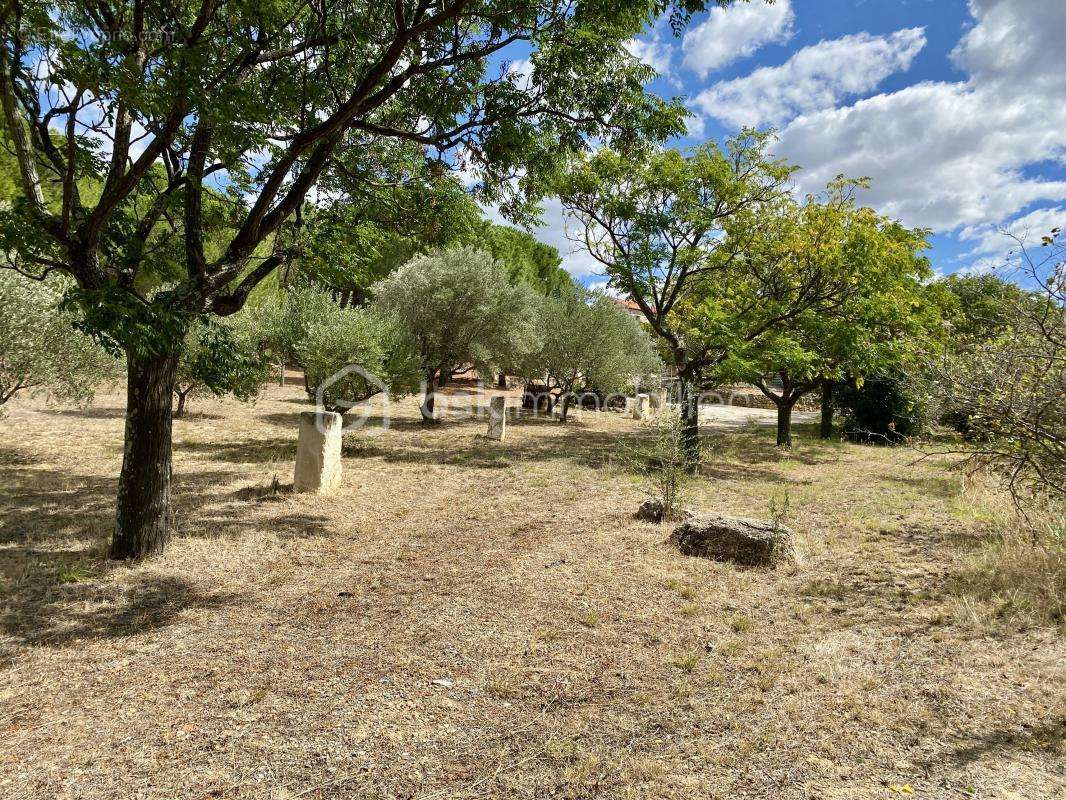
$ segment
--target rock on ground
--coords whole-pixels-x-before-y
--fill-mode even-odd
[[[669,540],[684,554],[708,558],[719,561],[730,561],[747,566],[774,566],[784,563],[795,563],[797,559],[793,533],[789,528],[766,521],[713,514],[704,514],[687,520],[676,527]]]
[[[657,523],[664,521],[665,515],[665,508],[662,501],[655,499],[648,499],[641,504],[634,516],[641,521]],[[686,520],[696,515],[693,511],[685,508],[675,509],[674,516],[674,520]]]

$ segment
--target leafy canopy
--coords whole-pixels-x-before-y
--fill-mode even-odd
[[[431,377],[442,372],[447,374],[461,365],[472,365],[488,373],[503,364],[516,363],[537,346],[537,294],[526,285],[512,283],[505,268],[484,251],[465,247],[417,257],[374,287],[374,311],[382,317],[392,320],[417,354],[422,374]]]

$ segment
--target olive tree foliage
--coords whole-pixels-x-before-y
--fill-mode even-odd
[[[171,398],[180,348],[191,321],[206,313],[226,316],[238,311],[258,284],[294,256],[290,223],[330,164],[373,154],[382,141],[407,141],[423,147],[428,159],[445,163],[460,150],[467,156],[481,199],[496,202],[512,217],[530,216],[550,177],[592,137],[610,146],[647,138],[660,140],[683,129],[684,109],[644,91],[653,73],[630,54],[624,45],[661,13],[670,12],[678,25],[705,4],[699,0],[399,0],[391,2],[281,0],[270,4],[209,0],[145,3],[140,0],[58,0],[0,5],[0,102],[19,170],[22,198],[0,216],[0,250],[17,252],[16,268],[34,275],[63,272],[77,283],[72,295],[89,329],[113,339],[125,351],[129,376],[124,453],[111,555],[134,559],[163,550],[172,532]],[[180,279],[164,291],[146,293],[139,288],[161,254],[179,255]],[[204,234],[217,197],[226,204],[226,235],[220,242]],[[531,71],[516,71],[499,62],[505,51],[527,53]]]
[[[641,324],[608,295],[576,288],[542,300],[539,315],[541,346],[527,358],[522,370],[524,377],[541,381],[561,403],[560,420],[566,423],[571,402],[585,392],[595,392],[604,395],[622,391],[636,384],[647,383],[660,372],[661,364],[652,340]]]
[[[741,243],[759,209],[776,203],[785,192],[792,168],[768,154],[769,134],[744,133],[721,148],[711,142],[688,152],[603,149],[584,159],[557,182],[561,200],[581,224],[576,237],[607,272],[611,286],[636,301],[653,334],[660,340],[668,364],[677,371],[683,433],[691,464],[699,461],[698,390],[718,355],[690,333],[682,309],[703,284],[724,281],[729,260],[723,246]],[[746,226],[737,228],[742,217]]]
[[[0,270],[0,408],[18,394],[40,392],[60,401],[89,402],[100,384],[118,377],[120,369],[114,358],[88,336],[72,328],[73,317],[57,308],[64,290],[53,281],[35,281],[10,271]]]
[[[306,390],[310,399],[321,402],[326,410],[344,414],[357,405],[380,393],[401,396],[417,385],[418,373],[409,345],[393,323],[364,308],[340,305],[328,290],[307,280],[301,280],[292,285],[278,298],[272,298],[249,310],[254,320],[253,326],[262,347],[272,354],[272,359],[299,366],[303,371]]]
[[[434,391],[438,379],[471,366],[484,373],[496,371],[500,365],[517,363],[537,347],[539,297],[529,285],[511,283],[507,270],[484,251],[466,247],[432,253],[415,258],[373,288],[375,299],[371,311],[394,323],[412,351],[417,353],[418,369],[426,384],[422,415],[426,421],[434,419]]]
[[[417,361],[402,333],[392,322],[363,308],[335,306],[330,315],[315,317],[308,328],[307,337],[296,348],[305,372],[306,380],[325,409],[343,414],[376,395],[385,393],[395,398],[412,391],[418,384]]]
[[[973,468],[988,468],[1003,477],[1019,505],[1024,506],[1035,498],[1051,497],[1061,502],[1066,493],[1066,290],[1066,247],[1059,227],[1042,236],[1040,247],[1031,247],[1020,237],[1005,270],[1030,292],[1006,293],[1007,302],[996,310],[1005,324],[998,334],[957,340],[937,370],[934,383],[940,401],[952,418],[965,420],[965,428],[975,440],[966,451],[966,464]]]
[[[269,352],[265,347],[256,316],[247,310],[221,321],[210,319],[196,321],[190,325],[183,344],[176,371],[174,390],[177,403],[174,412],[175,417],[184,417],[189,399],[212,395],[216,397],[231,395],[241,400],[250,400],[259,394],[264,383],[269,379],[272,367]]]

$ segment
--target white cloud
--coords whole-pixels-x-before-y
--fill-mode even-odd
[[[926,42],[923,28],[910,28],[885,36],[873,36],[867,33],[855,34],[805,47],[797,52],[781,66],[759,68],[746,77],[717,83],[697,95],[694,104],[707,114],[737,127],[769,124],[776,125],[807,112],[834,107],[842,100],[869,92],[895,72],[906,70]]]
[[[909,224],[946,232],[965,226],[997,225],[1037,203],[1066,200],[1066,181],[1041,179],[1025,172],[1029,167],[1053,159],[1066,164],[1066,78],[1061,43],[1066,40],[1066,15],[1061,13],[1061,0],[971,0],[970,8],[977,21],[951,54],[956,64],[970,73],[967,81],[919,83],[897,92],[860,100],[851,106],[817,111],[798,117],[781,130],[778,152],[804,168],[799,177],[801,190],[815,190],[839,173],[873,178],[873,188],[862,199]]]
[[[538,240],[556,247],[563,259],[562,265],[574,278],[579,278],[602,274],[603,266],[590,255],[584,246],[571,240],[568,236],[574,236],[580,233],[582,229],[577,221],[571,218],[557,197],[545,201],[542,219],[542,225],[533,231]]]
[[[683,40],[684,64],[702,77],[739,59],[749,56],[765,45],[772,43],[783,43],[792,37],[795,16],[791,6],[791,0],[779,0],[771,5],[761,0],[754,0],[749,3],[713,8],[706,19],[688,32]]]
[[[703,117],[697,114],[694,114],[686,118],[685,123],[688,136],[697,139],[703,139],[705,135],[705,121]]]
[[[637,59],[663,76],[668,76],[671,70],[672,52],[672,46],[670,42],[656,36],[650,38],[640,39],[630,39],[625,44],[628,51]]]
[[[968,256],[986,256],[997,259],[1002,263],[1011,251],[1016,251],[1021,243],[1027,246],[1038,246],[1042,236],[1048,235],[1053,228],[1066,228],[1066,207],[1052,207],[1035,210],[1001,225],[987,224],[966,227],[959,232],[958,237],[960,241],[972,243],[972,249],[968,252]]]

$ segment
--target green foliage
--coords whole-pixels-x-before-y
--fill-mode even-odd
[[[260,349],[260,339],[253,315],[247,311],[221,321],[207,319],[195,322],[186,335],[177,369],[175,391],[179,401],[177,415],[184,413],[186,399],[210,394],[219,397],[230,394],[241,400],[248,400],[256,396],[270,376],[271,366],[267,351]]]
[[[403,338],[389,321],[362,308],[341,308],[334,303],[327,313],[316,315],[308,320],[305,337],[295,345],[299,361],[303,365],[308,386],[315,391],[327,410],[345,413],[354,406],[381,392],[386,392],[395,397],[413,389],[418,381],[417,363]]]
[[[845,434],[858,441],[878,444],[899,443],[909,437],[919,436],[927,431],[932,421],[931,389],[926,378],[917,370],[909,371],[896,367],[839,387],[835,396],[836,406],[846,413]]]
[[[321,320],[333,319],[338,309],[337,304],[326,290],[307,281],[303,280],[290,285],[281,296],[280,300],[275,297],[269,298],[253,310],[261,340],[278,360],[305,368],[301,355],[303,351],[301,345],[307,341],[312,326]]]
[[[468,243],[488,251],[496,261],[503,264],[513,282],[523,282],[545,295],[558,297],[574,286],[570,275],[561,266],[562,260],[556,248],[540,242],[530,233],[507,226],[485,222]]]
[[[936,394],[950,421],[973,441],[965,464],[990,470],[1003,478],[1020,507],[1039,505],[1046,497],[1059,504],[1066,495],[1066,287],[1066,247],[1059,227],[1043,236],[1039,257],[1022,246],[1016,271],[1026,286],[1036,287],[1033,291],[1017,290],[983,281],[979,287],[993,296],[997,325],[986,325],[987,313],[977,318],[981,324],[975,336],[955,339],[943,360],[934,368]]]
[[[85,289],[75,286],[70,288],[63,299],[62,308],[77,319],[76,325],[80,331],[95,338],[103,347],[116,356],[123,352],[131,352],[145,358],[173,354],[183,347],[184,340],[195,320],[195,316],[169,302],[174,290],[163,289],[147,300],[120,286],[106,285],[97,289]]]
[[[948,320],[950,324],[952,341],[963,343],[975,343],[991,341],[1007,333],[1015,322],[1015,311],[1020,304],[1039,301],[1039,296],[995,274],[971,275],[955,275],[946,277],[938,282],[940,288],[947,292],[952,299]]]
[[[511,283],[506,269],[485,252],[466,247],[418,256],[374,287],[374,311],[395,324],[418,357],[420,371],[430,380],[439,373],[449,374],[458,367],[471,365],[485,372],[495,371],[500,365],[517,363],[537,346],[537,296],[528,286]]]
[[[611,298],[602,294],[575,288],[542,301],[540,313],[541,346],[526,359],[521,371],[524,376],[534,380],[546,379],[548,387],[563,396],[564,410],[569,406],[570,396],[589,391],[608,394],[622,391],[636,384],[647,384],[659,373],[661,364],[650,338],[640,323]]]
[[[821,381],[863,376],[899,364],[927,346],[939,328],[939,309],[927,300],[924,282],[932,273],[921,251],[927,248],[926,231],[910,229],[855,204],[852,192],[857,183],[839,180],[830,185],[824,198],[809,197],[805,203],[781,202],[770,225],[759,219],[755,231],[738,230],[726,246],[736,254],[728,271],[729,282],[712,284],[691,313],[693,333],[721,360],[714,376],[719,380],[741,380],[759,384],[767,374],[779,375],[793,389],[785,403],[817,387]]]
[[[17,176],[21,195],[6,212],[2,245],[28,271],[59,269],[72,275],[85,293],[87,325],[116,345],[145,354],[176,352],[191,321],[203,312],[227,315],[239,309],[253,289],[308,244],[303,266],[329,285],[362,289],[420,248],[464,240],[479,215],[443,165],[459,154],[479,201],[498,205],[510,218],[530,223],[559,169],[593,139],[619,146],[666,138],[683,130],[684,108],[645,91],[652,72],[629,54],[625,44],[661,13],[674,8],[679,22],[702,2],[667,3],[632,0],[609,4],[521,3],[478,0],[443,9],[342,2],[315,9],[300,3],[147,6],[135,14],[103,14],[79,1],[58,10],[38,4],[0,17],[5,42],[19,42],[0,50],[5,137],[19,169],[7,158],[0,192],[7,196]],[[315,186],[343,201],[303,230],[324,233],[303,243],[300,226],[290,224]],[[530,73],[497,68],[497,61],[516,45],[529,51]],[[100,128],[102,118],[112,137],[113,158],[87,130]],[[144,31],[173,32],[180,45],[166,37],[146,37]],[[152,301],[139,304],[122,292],[134,292]]]
[[[593,258],[604,265],[612,286],[637,303],[678,377],[679,397],[691,461],[698,460],[698,412],[695,399],[705,370],[718,359],[696,335],[688,313],[705,283],[721,280],[730,260],[720,252],[723,241],[738,227],[759,219],[761,210],[778,202],[794,169],[769,155],[769,134],[747,133],[729,141],[724,149],[712,143],[687,151],[600,148],[557,179],[557,190],[563,202],[584,227],[582,238]]]
[[[58,308],[63,289],[54,283],[33,281],[9,270],[0,270],[0,407],[20,391],[41,391],[59,400],[85,402],[91,400],[98,385],[117,376],[120,371],[116,361],[89,337],[75,329],[76,318]]]
[[[306,387],[313,397],[321,387],[323,403],[327,410],[345,413],[353,406],[385,390],[396,397],[412,389],[418,380],[417,364],[407,342],[392,321],[361,308],[341,308],[328,291],[302,280],[291,286],[280,301],[268,302],[251,310],[257,338],[273,358],[301,366],[304,372]]]
[[[642,426],[641,437],[633,443],[623,441],[620,448],[622,464],[640,476],[648,498],[657,501],[662,505],[664,520],[676,520],[680,518],[694,480],[693,471],[686,452],[682,422],[678,414],[664,410],[651,421]]]

